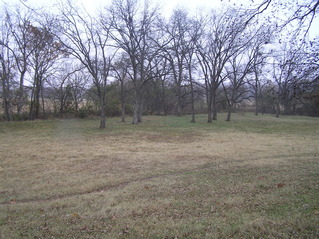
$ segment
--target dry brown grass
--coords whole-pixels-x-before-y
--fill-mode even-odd
[[[188,124],[188,118],[147,117],[146,122],[138,126],[118,123],[116,119],[110,120],[107,131],[96,130],[97,122],[93,120],[71,121],[45,121],[7,124],[0,123],[0,238],[192,238],[307,238],[318,236],[319,195],[318,144],[319,120],[308,118],[288,118],[277,119],[267,116],[256,119],[251,115],[238,115],[233,123],[218,122],[212,125],[202,123]]]

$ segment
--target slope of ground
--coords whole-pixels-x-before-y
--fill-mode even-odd
[[[235,114],[232,122],[219,121],[207,125],[205,115],[199,116],[196,124],[189,123],[191,117],[145,117],[143,124],[120,123],[118,118],[108,119],[107,130],[98,130],[98,120],[61,120],[26,122],[0,123],[0,238],[239,238],[243,237],[284,238],[313,238],[319,236],[319,166],[318,162],[319,148],[319,119],[304,117],[283,117],[244,115]]]

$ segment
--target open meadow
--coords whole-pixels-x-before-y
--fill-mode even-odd
[[[207,124],[205,115],[197,116],[197,123],[190,124],[190,116],[176,117],[144,116],[144,122],[133,126],[129,118],[125,124],[117,118],[108,119],[105,131],[98,129],[99,121],[95,119],[79,119],[15,122],[0,122],[0,238],[6,239],[17,238],[154,238],[162,239],[198,238],[319,238],[319,118],[292,116],[275,117],[270,115],[234,114],[231,122],[224,121],[225,115],[220,113],[219,121]]]

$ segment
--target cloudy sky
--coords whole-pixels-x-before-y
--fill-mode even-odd
[[[192,10],[201,9],[199,8],[209,9],[217,7],[222,4],[221,0],[152,0],[152,2],[159,4],[162,8],[163,14],[168,16],[175,7],[184,7]],[[98,9],[101,9],[102,6],[106,6],[111,3],[112,0],[73,0],[76,4],[83,5],[89,12],[93,12]],[[21,0],[28,5],[34,7],[53,7],[53,5],[62,0]],[[11,5],[14,3],[19,3],[20,0],[1,0],[0,1]],[[224,0],[223,4],[227,4],[225,3],[229,2]]]
[[[163,16],[170,17],[172,10],[176,7],[180,7],[185,8],[190,10],[190,12],[195,13],[200,9],[205,10],[221,7],[222,5],[238,3],[239,4],[245,3],[251,5],[253,1],[256,5],[262,1],[260,0],[242,0],[238,1],[220,0],[151,0],[151,2],[161,5]],[[38,8],[42,7],[47,8],[52,8],[56,3],[67,0],[0,0],[0,3],[4,4],[13,5],[14,3],[21,4],[20,2],[23,2],[28,5],[32,7]],[[100,10],[105,6],[109,5],[113,0],[70,0],[75,2],[78,5],[84,6],[87,11],[91,13],[91,14]],[[313,23],[310,30],[310,38],[312,38],[319,35],[319,19],[318,17]]]

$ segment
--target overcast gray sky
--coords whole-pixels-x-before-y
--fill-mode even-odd
[[[218,7],[222,4],[227,4],[229,1],[224,0],[223,3],[219,0],[152,0],[153,3],[159,4],[162,8],[164,16],[169,16],[172,11],[175,7],[183,7],[187,8],[191,10],[202,9],[210,9]],[[97,10],[97,9],[101,9],[102,6],[106,6],[110,4],[112,0],[72,0],[80,5],[82,5],[91,13]],[[60,0],[20,0],[32,7],[54,7],[52,6]],[[15,3],[19,3],[19,0],[0,0],[1,1],[11,5]],[[247,0],[242,0],[245,1]]]
[[[257,4],[262,0],[247,0],[231,1],[231,3],[227,0],[222,0],[224,1],[218,0],[152,0],[150,1],[156,4],[159,4],[162,8],[163,15],[167,17],[171,14],[172,10],[176,7],[183,7],[190,10],[195,14],[197,9],[201,9],[206,10],[210,9],[217,8],[223,5],[237,3],[237,4],[248,3],[253,3]],[[83,5],[88,12],[93,13],[105,6],[109,5],[113,0],[72,0],[79,5]],[[49,8],[54,6],[58,2],[64,0],[21,0],[31,7],[37,7],[35,8],[42,7]],[[319,32],[319,21],[318,17],[313,23],[310,30],[310,38],[318,36]],[[15,3],[19,3],[20,0],[4,0],[0,0],[0,2],[9,4],[11,5]],[[282,0],[285,1],[290,1],[288,0]]]

